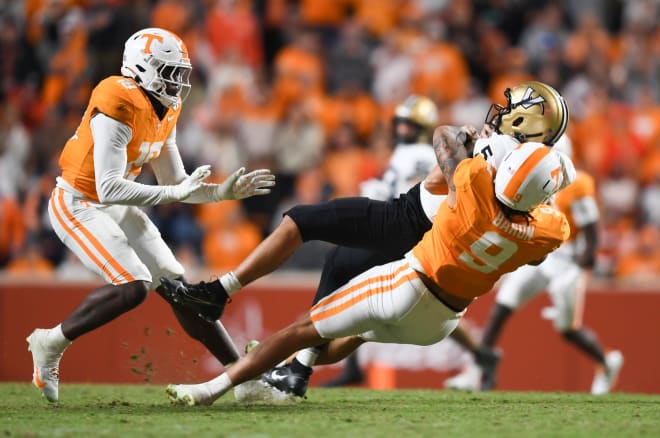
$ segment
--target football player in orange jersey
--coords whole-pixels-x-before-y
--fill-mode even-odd
[[[276,269],[307,240],[323,240],[339,245],[326,259],[314,300],[315,303],[367,269],[400,259],[418,242],[429,229],[440,205],[447,196],[447,185],[438,166],[422,182],[415,185],[407,192],[390,201],[381,201],[365,198],[340,198],[314,205],[299,205],[284,213],[281,224],[234,270],[223,275],[217,281],[188,285],[176,280],[163,279],[163,286],[172,301],[178,300],[212,321],[220,317],[229,296],[256,279]],[[539,81],[530,81],[505,90],[506,106],[494,104],[488,114],[484,131],[470,147],[469,155],[481,155],[495,170],[509,152],[524,141],[538,141],[550,146],[565,131],[569,116],[565,101],[555,89]],[[286,393],[301,397],[305,393],[314,362],[322,346],[302,350],[286,366],[277,368],[277,377],[289,373],[289,379],[277,381],[277,388]],[[408,100],[398,109],[399,117],[411,119],[413,131],[396,130],[397,134],[414,135],[417,141],[433,137],[432,112],[423,100]],[[456,330],[450,335],[473,354],[475,361],[484,367],[495,365],[499,357],[495,351],[482,349],[461,330]],[[270,371],[262,376],[265,382],[275,381],[269,379]]]
[[[78,307],[53,329],[37,329],[27,338],[34,365],[33,382],[50,402],[58,401],[59,362],[64,351],[74,339],[107,323],[143,302],[150,289],[159,290],[159,277],[182,278],[184,270],[164,241],[156,227],[139,207],[175,202],[204,203],[267,194],[275,181],[269,170],[261,169],[245,174],[245,168],[239,169],[221,184],[206,184],[202,182],[211,173],[208,165],[197,168],[189,176],[185,171],[176,142],[176,126],[182,104],[190,89],[189,79],[192,67],[185,44],[177,35],[159,28],[148,28],[136,32],[126,41],[120,76],[110,76],[96,85],[77,131],[64,146],[59,162],[62,171],[49,203],[49,214],[54,230],[66,246],[76,254],[86,267],[106,280],[108,284],[92,291]],[[225,365],[237,359],[238,353],[220,323],[209,323],[184,307],[173,305],[173,311],[186,332],[204,345]],[[151,165],[159,185],[146,185],[134,181],[146,163]]]
[[[594,266],[597,246],[597,231],[599,215],[593,178],[584,171],[578,171],[575,181],[555,195],[554,205],[567,216],[571,229],[569,240],[558,249],[550,254],[544,262],[537,266],[523,266],[504,277],[498,289],[494,305],[481,342],[481,348],[494,349],[506,321],[511,317],[514,311],[545,290],[549,293],[553,306],[544,311],[567,342],[571,343],[594,360],[598,366],[592,385],[591,392],[596,395],[608,393],[614,385],[623,364],[623,354],[615,349],[606,353],[594,333],[582,324],[582,319],[588,271]],[[478,364],[471,364],[461,373],[445,381],[445,386],[452,389],[471,390],[490,390],[496,385],[496,367],[483,367]],[[572,143],[565,134],[557,142],[554,148],[572,157]]]
[[[447,180],[449,191],[435,218],[431,229],[403,259],[369,269],[317,302],[303,318],[264,340],[224,373],[208,382],[196,385],[169,385],[166,392],[174,403],[209,405],[232,387],[258,375],[300,349],[328,343],[316,359],[318,364],[337,362],[366,341],[431,345],[445,338],[454,330],[468,305],[477,297],[489,291],[500,276],[526,263],[538,263],[568,238],[569,226],[564,214],[544,204],[548,198],[575,179],[575,171],[568,157],[539,143],[523,143],[504,158],[496,174],[482,156],[466,159],[466,144],[475,141],[475,131],[440,126],[435,132],[433,142],[440,166]]]

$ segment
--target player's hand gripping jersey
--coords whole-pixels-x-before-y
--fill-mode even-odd
[[[569,225],[563,214],[548,206],[539,206],[531,212],[533,219],[527,224],[523,218],[516,222],[510,222],[500,210],[495,197],[492,170],[481,155],[459,163],[454,176],[456,191],[456,204],[454,208],[449,208],[446,202],[442,204],[432,228],[412,251],[412,255],[421,266],[423,272],[445,291],[452,295],[469,299],[479,296],[489,291],[500,276],[524,264],[542,259],[545,255],[559,247],[569,236]]]

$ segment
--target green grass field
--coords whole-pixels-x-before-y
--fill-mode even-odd
[[[279,405],[257,404],[245,405],[236,403],[230,393],[210,407],[183,407],[170,405],[161,386],[78,385],[66,384],[60,389],[60,404],[48,404],[30,384],[0,384],[0,432],[3,436],[114,437],[164,437],[168,436],[211,437],[457,437],[660,437],[660,395],[614,394],[600,397],[570,393],[504,392],[470,393],[424,390],[379,391],[359,389],[309,389],[308,399]]]

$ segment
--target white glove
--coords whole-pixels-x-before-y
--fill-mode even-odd
[[[242,199],[256,195],[262,195],[269,194],[271,191],[270,187],[275,186],[275,176],[267,169],[260,169],[244,174],[246,169],[243,167],[233,173],[222,183],[218,185],[216,192],[220,199],[225,200],[237,200]]]
[[[170,187],[170,191],[171,199],[178,201],[184,200],[185,199],[201,186],[203,180],[211,174],[210,165],[202,165],[196,169],[180,183]]]

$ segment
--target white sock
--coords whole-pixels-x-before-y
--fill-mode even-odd
[[[314,347],[310,347],[299,351],[296,356],[296,359],[302,364],[309,367],[313,367],[320,353],[319,349]]]
[[[226,371],[219,376],[205,383],[205,384],[211,392],[216,398],[221,396],[231,389],[233,385]]]
[[[242,287],[241,283],[233,272],[234,271],[230,271],[222,276],[219,280],[221,284],[229,296],[240,290]]]
[[[60,352],[62,352],[73,342],[66,338],[63,333],[61,328],[61,324],[58,324],[57,326],[49,330],[47,336],[47,340],[50,347]]]

